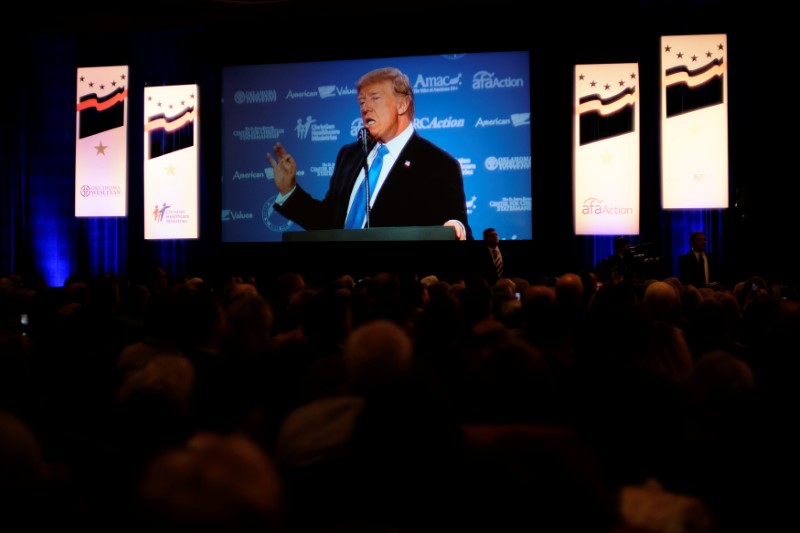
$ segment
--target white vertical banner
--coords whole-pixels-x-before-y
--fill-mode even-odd
[[[199,237],[199,182],[198,173],[199,139],[198,84],[151,87],[144,87],[144,238],[149,240],[168,239],[191,239]]]
[[[573,176],[573,202],[575,235],[634,235],[639,233],[640,202],[639,193],[640,181],[639,72],[637,63],[619,63],[615,64],[592,64],[576,65],[574,72]]]
[[[727,39],[725,34],[661,36],[661,176],[662,208],[667,209],[704,209],[727,208],[729,195],[728,164],[727,61]]]
[[[82,67],[77,69],[75,201],[75,217],[127,217],[128,177],[127,134],[128,66],[109,66],[105,67]]]

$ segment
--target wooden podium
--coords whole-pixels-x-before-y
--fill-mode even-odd
[[[448,226],[409,226],[407,227],[384,227],[346,230],[340,229],[304,231],[288,231],[283,233],[282,238],[283,242],[305,242],[360,241],[452,241],[457,240],[454,227]]]

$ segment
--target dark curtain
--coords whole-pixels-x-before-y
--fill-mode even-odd
[[[364,57],[364,51],[348,49],[349,42],[316,51],[314,57],[301,57],[296,41],[265,36],[262,21],[188,25],[157,31],[83,26],[80,30],[31,30],[28,36],[6,32],[0,38],[7,60],[7,78],[0,88],[4,110],[0,124],[0,275],[15,273],[58,287],[72,274],[91,276],[103,273],[146,275],[160,267],[173,276],[209,277],[222,270],[251,270],[247,262],[279,270],[296,266],[321,267],[319,246],[312,252],[277,246],[226,246],[220,242],[221,127],[218,76],[223,66],[232,64]],[[688,249],[689,232],[702,229],[732,282],[756,272],[776,281],[793,280],[799,271],[794,207],[799,181],[793,177],[794,138],[776,133],[785,116],[755,96],[769,93],[761,80],[761,59],[775,53],[770,45],[728,25],[692,28],[694,33],[728,31],[731,51],[729,97],[730,208],[722,210],[660,210],[658,99],[651,92],[641,105],[641,234],[628,236],[634,245],[646,244],[649,254],[660,259],[659,277],[674,276],[677,257]],[[614,236],[575,237],[572,227],[570,129],[571,86],[574,55],[543,49],[540,42],[522,32],[506,48],[531,48],[534,85],[531,97],[533,158],[533,241],[519,244],[535,270],[557,276],[568,270],[593,269],[599,260],[610,255]],[[150,210],[143,205],[143,86],[197,83],[200,88],[200,238],[191,240],[146,241],[143,237],[143,217]],[[128,108],[129,192],[127,217],[77,219],[74,215],[76,68],[128,64],[130,89]],[[600,49],[575,44],[592,52],[586,59],[613,63],[622,52],[641,61],[641,84],[658,87],[658,35],[674,31],[660,18],[651,25],[642,24],[640,41],[627,39]],[[437,53],[444,45],[418,43],[408,54]],[[375,48],[369,53],[387,58],[404,52]],[[585,38],[595,44],[591,31]]]
[[[202,261],[192,261],[207,255],[203,247],[215,239],[211,218],[213,189],[206,181],[207,166],[215,163],[201,154],[200,186],[201,240],[143,241],[143,87],[193,83],[200,84],[201,114],[207,110],[213,130],[216,92],[216,58],[207,54],[201,32],[195,29],[155,32],[118,32],[99,29],[93,33],[74,33],[8,36],[4,49],[15,51],[13,81],[1,85],[6,112],[2,125],[2,145],[3,179],[0,186],[2,244],[0,251],[0,274],[14,273],[51,286],[61,286],[71,275],[94,276],[104,273],[145,274],[159,266],[172,275],[204,275]],[[112,65],[126,64],[130,67],[128,110],[128,214],[124,217],[75,217],[74,204],[76,68]],[[218,150],[218,134],[202,138],[200,150]]]

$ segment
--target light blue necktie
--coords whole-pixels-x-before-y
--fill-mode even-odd
[[[354,199],[345,223],[345,229],[359,229],[363,227],[366,216],[366,192],[362,183],[358,188]],[[368,174],[370,195],[374,194],[375,189],[382,167],[383,157],[388,151],[385,145],[381,144],[378,151],[377,155],[370,166]]]

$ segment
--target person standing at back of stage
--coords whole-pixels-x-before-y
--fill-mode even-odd
[[[690,251],[678,257],[678,278],[684,286],[691,285],[697,288],[702,288],[710,286],[713,282],[718,282],[718,265],[716,257],[706,251],[706,234],[702,231],[695,231],[690,234]]]
[[[490,286],[494,285],[500,278],[507,277],[506,268],[503,254],[500,248],[500,239],[497,229],[490,227],[483,230],[483,246],[479,247],[477,262],[477,273]]]

